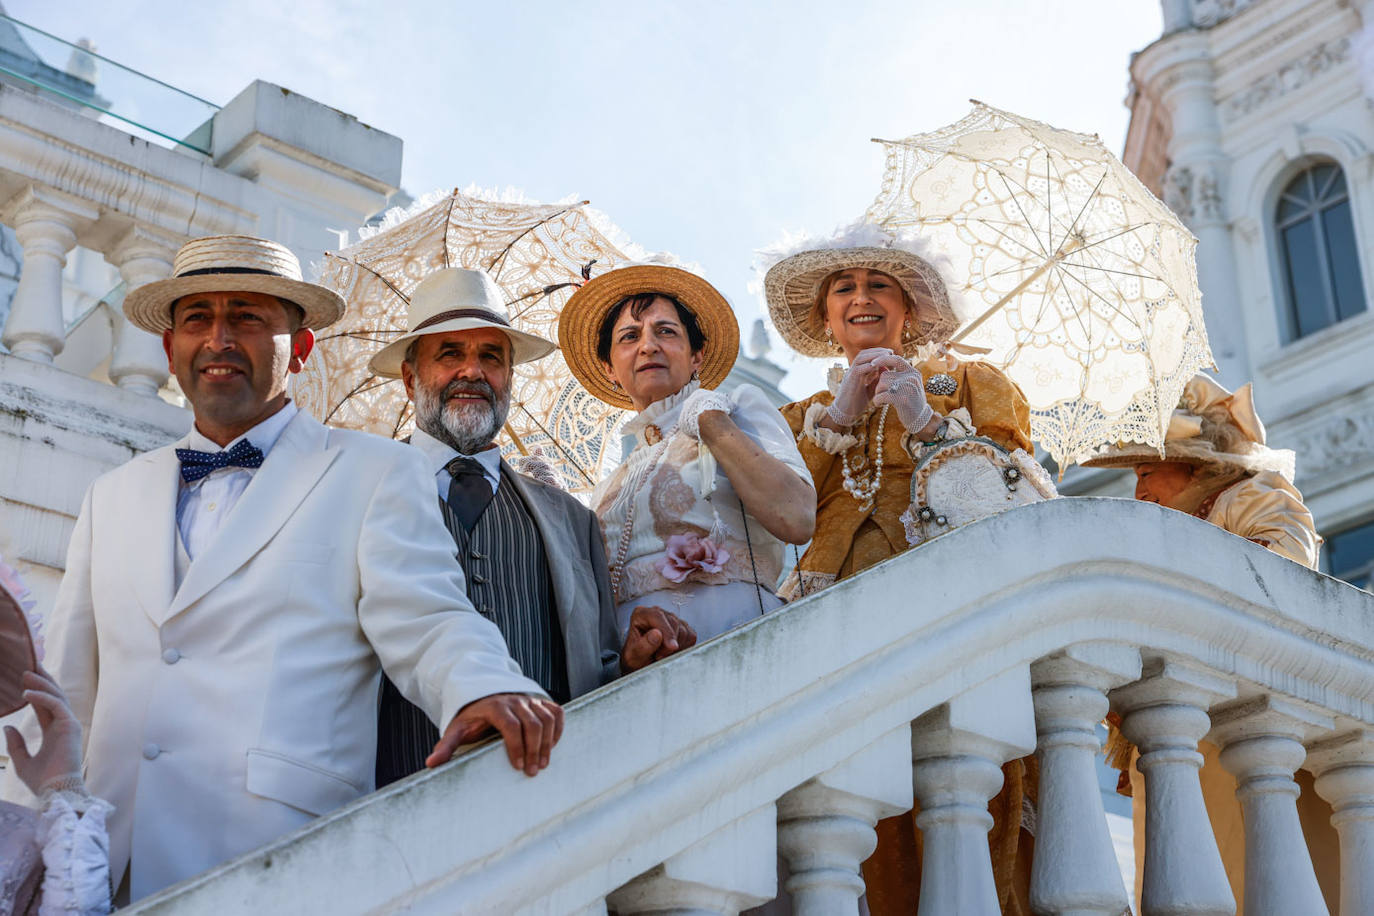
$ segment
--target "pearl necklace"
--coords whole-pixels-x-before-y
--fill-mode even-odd
[[[843,487],[859,504],[862,510],[871,511],[874,505],[874,499],[881,486],[884,458],[883,450],[885,423],[890,405],[884,404],[879,414],[878,428],[874,440],[876,454],[873,473],[869,479],[861,481],[856,480],[854,469],[850,466],[849,449],[842,456]]]
[[[666,447],[676,430],[674,427],[654,444],[652,453],[646,463],[646,469],[625,492],[629,493],[622,530],[618,542],[615,561],[610,565],[609,572],[613,595],[618,603],[621,599],[621,579],[632,536],[638,495],[653,474],[666,451]]]

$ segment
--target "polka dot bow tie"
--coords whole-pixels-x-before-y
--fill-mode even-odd
[[[263,452],[245,439],[240,441],[227,451],[205,452],[192,449],[176,449],[176,454],[180,462],[180,470],[183,481],[188,483],[196,481],[218,469],[228,467],[257,468],[261,466],[264,460]]]

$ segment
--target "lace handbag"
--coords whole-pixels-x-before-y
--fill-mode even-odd
[[[1017,506],[1040,502],[1058,496],[1054,483],[1043,467],[1022,448],[1011,452],[991,439],[977,435],[963,408],[950,413],[946,436],[932,443],[914,443],[913,455],[915,466],[911,481],[911,504],[901,517],[909,544],[915,546],[960,526]]]

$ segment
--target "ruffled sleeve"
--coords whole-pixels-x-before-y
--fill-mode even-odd
[[[805,481],[811,483],[812,477],[811,472],[799,451],[795,436],[783,416],[757,387],[744,383],[731,391],[730,396],[734,409],[731,416],[737,426],[766,452],[779,460]]]
[[[819,488],[828,477],[835,465],[837,458],[844,450],[834,440],[828,443],[834,450],[822,445],[816,436],[807,434],[807,416],[811,415],[811,428],[816,429],[816,415],[823,412],[832,399],[828,392],[819,392],[809,398],[786,405],[779,410],[780,414],[794,436],[797,450],[807,468],[813,484]]]
[[[37,834],[45,869],[39,911],[40,916],[103,916],[110,912],[109,847],[105,819],[114,808],[101,799],[87,797],[76,800],[71,793],[59,792],[46,794]]]
[[[1316,533],[1312,515],[1303,502],[1300,492],[1279,474],[1265,471],[1241,481],[1224,491],[1218,498],[1207,520],[1234,534],[1260,543],[1276,553],[1313,569],[1317,568],[1321,540]]]

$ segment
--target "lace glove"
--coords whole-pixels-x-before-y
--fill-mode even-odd
[[[531,453],[526,455],[519,455],[512,458],[509,463],[516,471],[555,488],[566,491],[567,489],[561,474],[540,447],[536,447]]]
[[[35,796],[49,789],[71,790],[81,785],[82,742],[80,725],[72,712],[64,694],[49,674],[40,665],[38,671],[26,672],[23,676],[24,696],[34,708],[42,736],[41,746],[31,755],[22,736],[12,727],[5,727],[6,744],[14,771]]]
[[[700,441],[699,420],[701,414],[708,411],[720,411],[729,415],[735,407],[727,394],[713,390],[699,389],[689,396],[682,406],[678,422],[679,431],[694,440]]]
[[[872,403],[876,405],[889,404],[907,430],[914,433],[925,427],[934,416],[934,412],[927,402],[922,377],[914,367],[907,364],[901,369],[884,369],[878,383]]]
[[[841,428],[853,427],[861,418],[872,402],[874,385],[884,371],[910,365],[888,348],[869,348],[858,353],[834,391],[834,400],[828,410],[828,417]]]
[[[110,912],[109,847],[105,818],[113,808],[101,799],[90,799],[85,814],[78,814],[68,801],[65,793],[49,792],[40,818],[37,839],[41,847],[45,872],[38,916],[51,916],[77,914],[81,916],[104,916]]]

